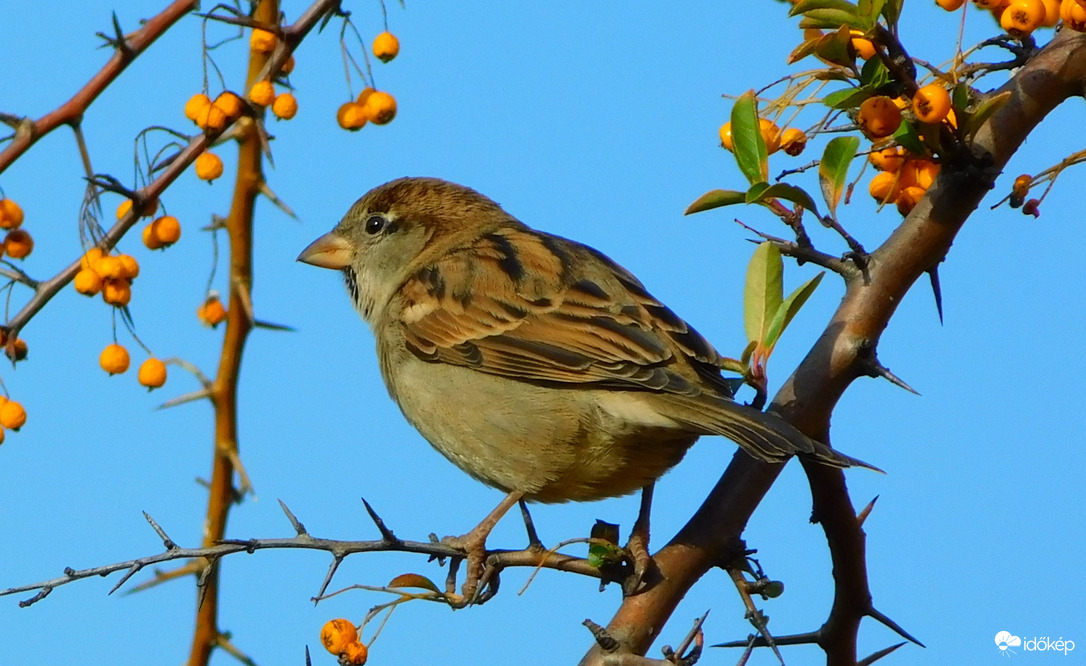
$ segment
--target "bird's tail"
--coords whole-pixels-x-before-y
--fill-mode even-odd
[[[696,397],[669,396],[674,403],[689,408],[680,411],[697,414],[697,418],[683,419],[682,414],[668,413],[669,417],[681,422],[701,434],[714,434],[723,436],[735,442],[754,458],[767,462],[782,462],[792,455],[800,455],[837,468],[861,467],[883,472],[877,467],[842,453],[823,443],[808,437],[790,424],[774,414],[760,411],[728,400],[710,398],[704,394]]]

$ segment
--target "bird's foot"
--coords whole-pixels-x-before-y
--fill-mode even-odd
[[[468,533],[460,536],[447,536],[441,539],[442,544],[464,552],[465,576],[460,595],[455,593],[455,581],[451,575],[446,596],[454,607],[460,608],[477,602],[480,589],[480,582],[484,580],[485,562],[487,557],[486,540],[497,523],[506,512],[523,498],[523,493],[511,491],[487,517]],[[453,576],[456,570],[451,570]],[[492,581],[490,587],[495,587]]]

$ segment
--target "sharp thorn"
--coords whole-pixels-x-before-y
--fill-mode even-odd
[[[879,497],[877,494],[859,513],[857,516],[858,525],[862,527],[862,526],[872,510]]]
[[[298,536],[308,535],[308,532],[304,526],[296,517],[282,500],[278,499],[278,503],[295,530]]]
[[[919,392],[894,374],[885,366],[880,363],[876,360],[873,368],[874,376],[881,377],[891,382],[891,383],[912,393],[919,396]]]
[[[159,410],[168,408],[210,397],[212,392],[208,389],[201,389],[201,390],[189,393],[167,401],[157,407]]]
[[[868,610],[867,615],[878,621],[895,632],[902,637],[915,644],[921,647],[927,647],[906,631],[895,622],[883,614],[873,607]]]
[[[869,666],[883,657],[893,652],[899,648],[907,644],[906,642],[902,642],[895,645],[880,650],[857,662],[857,666]]]
[[[941,287],[938,272],[938,267],[936,266],[928,271],[929,277],[938,314],[940,324],[944,324]]]
[[[372,507],[365,498],[361,498],[366,509],[372,521],[373,521],[380,532],[384,540],[389,543],[397,543],[400,541],[389,528],[385,525],[383,521],[376,513]]]
[[[273,323],[260,320],[254,320],[252,324],[254,328],[259,328],[276,331],[295,332],[296,328],[286,325]]]
[[[178,548],[177,544],[171,539],[168,536],[157,522],[144,510],[143,516],[163,542],[164,546],[167,550],[174,550]]]

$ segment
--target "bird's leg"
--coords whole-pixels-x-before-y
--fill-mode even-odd
[[[633,560],[633,570],[623,583],[624,595],[629,596],[638,591],[651,564],[651,558],[648,551],[651,506],[654,487],[654,482],[651,482],[643,488],[638,516],[633,526],[626,548]]]
[[[508,510],[523,498],[523,493],[519,491],[514,491],[509,493],[489,515],[474,528],[466,534],[456,537],[448,536],[441,539],[442,544],[465,551],[466,558],[466,567],[465,578],[462,588],[462,594],[466,604],[470,604],[474,599],[478,590],[478,584],[483,572],[483,567],[486,555],[486,540],[492,530]]]
[[[524,521],[529,543],[528,548],[531,549],[536,548],[542,550],[542,545],[525,501],[522,499],[518,501],[521,511],[522,517]]]

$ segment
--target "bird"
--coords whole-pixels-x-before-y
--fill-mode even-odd
[[[381,374],[389,394],[408,421],[434,448],[471,477],[508,494],[493,513],[457,544],[476,549],[504,512],[522,500],[544,503],[599,500],[644,490],[680,461],[699,436],[723,435],[758,460],[779,464],[796,454],[836,467],[869,466],[803,434],[778,416],[738,403],[722,371],[722,357],[702,335],[649,292],[633,274],[595,248],[526,226],[494,201],[472,189],[435,178],[405,177],[377,186],[352,205],[337,226],[301,251],[299,262],[341,271],[353,304],[373,331]]]

